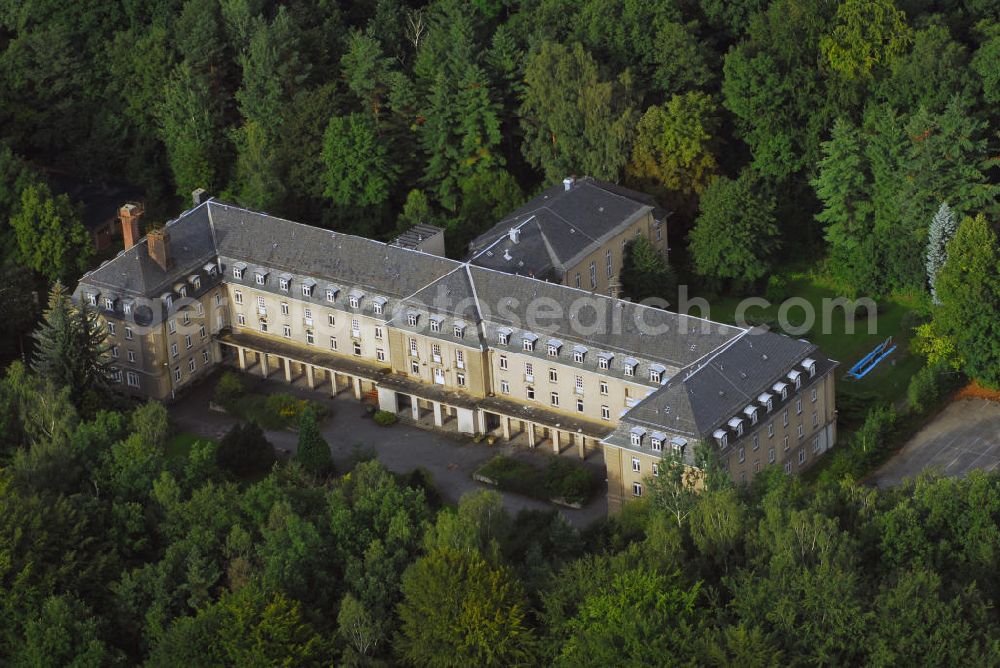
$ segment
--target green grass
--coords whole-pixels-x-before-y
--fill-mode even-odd
[[[166,459],[170,461],[182,461],[187,459],[194,443],[200,441],[207,442],[212,440],[197,435],[191,432],[179,432],[166,441],[164,452]]]
[[[826,332],[822,326],[823,299],[832,300],[846,294],[830,282],[810,274],[796,273],[787,275],[787,296],[805,299],[814,309],[816,321],[811,330],[799,336],[817,344],[824,353],[841,364],[838,370],[838,394],[851,394],[861,397],[895,402],[905,395],[909,379],[923,364],[922,360],[909,352],[909,341],[912,333],[904,322],[907,313],[913,310],[914,303],[906,299],[886,299],[878,302],[879,311],[874,333],[868,334],[868,321],[864,316],[854,323],[854,332],[850,334],[843,307],[834,309]],[[851,366],[890,335],[898,346],[895,352],[861,380],[850,380],[843,375]],[[714,320],[731,323],[736,323],[736,311],[742,297],[721,297],[709,300],[711,307],[710,317]],[[747,309],[744,315],[750,321],[777,322],[780,303],[765,308],[754,307]],[[803,324],[804,316],[801,307],[788,309],[788,319],[793,327]]]

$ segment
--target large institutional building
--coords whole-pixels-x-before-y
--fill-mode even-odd
[[[414,248],[415,244],[388,244],[301,224],[209,200],[140,238],[136,208],[120,212],[127,249],[81,279],[73,298],[99,308],[107,324],[121,390],[137,396],[170,399],[220,363],[234,364],[248,373],[279,377],[377,402],[381,409],[427,419],[443,430],[481,434],[586,457],[601,452],[607,465],[609,510],[646,493],[645,486],[667,448],[679,452],[692,465],[695,445],[702,440],[715,445],[734,480],[748,481],[762,468],[773,464],[792,474],[808,467],[835,442],[834,364],[809,343],[769,332],[725,325],[607,297],[608,282],[576,288],[576,268],[595,262],[580,248],[581,262],[566,263],[569,286],[471,262],[458,262]],[[624,214],[657,239],[653,209]],[[594,248],[621,243],[617,233],[601,240],[592,235]]]

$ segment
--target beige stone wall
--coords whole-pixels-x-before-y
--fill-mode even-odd
[[[531,403],[527,396],[527,387],[533,387],[535,391],[534,403],[547,409],[597,421],[606,421],[610,429],[614,427],[628,406],[626,402],[633,404],[655,390],[654,386],[628,382],[612,376],[603,376],[592,370],[561,363],[554,359],[542,359],[512,351],[489,349],[489,374],[493,379],[493,391],[498,396],[521,402]],[[526,380],[525,363],[532,364],[533,381]],[[577,392],[576,379],[579,375],[583,383],[582,394]],[[551,395],[554,391],[560,401],[558,406],[553,405]],[[608,406],[608,418],[601,417],[603,406]],[[583,411],[578,411],[577,400],[583,400]],[[607,386],[607,395],[601,392],[602,380]],[[506,358],[507,369],[501,368],[501,359]],[[555,371],[555,383],[549,379],[551,370]],[[510,392],[504,392],[502,381],[506,381]]]
[[[450,390],[457,390],[481,397],[487,393],[481,352],[478,347],[466,346],[418,333],[393,329],[390,334],[395,343],[393,350],[398,350],[398,359],[394,358],[393,369],[423,383],[439,385]],[[473,330],[468,330],[465,335],[478,342],[478,338]],[[416,341],[416,356],[412,354],[410,341]]]
[[[835,421],[834,375],[832,369],[821,378],[804,380],[802,389],[780,404],[770,413],[759,413],[759,423],[747,431],[744,437],[730,445],[723,460],[735,482],[750,482],[757,473],[772,464],[784,468],[787,463],[789,473],[798,473],[810,467],[823,452],[815,452],[814,445],[828,424]],[[801,414],[797,409],[801,401]],[[803,428],[799,437],[799,426]],[[835,426],[832,433],[835,439]],[[771,463],[772,450],[774,459]]]
[[[625,245],[637,236],[646,236],[650,241],[666,258],[667,250],[667,226],[665,221],[659,227],[659,239],[657,239],[657,227],[651,212],[641,217],[628,227],[607,241],[573,266],[568,268],[563,283],[569,286],[608,295],[612,293],[612,287],[619,285]],[[590,264],[594,263],[596,286],[591,283]],[[608,251],[611,257],[611,276],[607,270]]]

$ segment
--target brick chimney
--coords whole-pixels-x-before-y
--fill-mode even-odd
[[[164,227],[159,227],[148,232],[146,237],[147,241],[147,251],[150,258],[165,272],[169,270],[173,265],[173,261],[170,255],[170,236]]]
[[[119,217],[121,224],[124,243],[124,248],[127,250],[133,246],[140,238],[140,229],[139,222],[143,213],[142,205],[135,203],[127,203],[119,208]]]

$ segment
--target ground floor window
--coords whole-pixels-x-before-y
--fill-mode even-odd
[[[126,374],[128,386],[138,388],[139,386],[139,378],[137,373],[130,371]]]
[[[635,482],[637,483],[633,483],[633,495],[636,497],[642,497],[642,487],[641,483]]]

